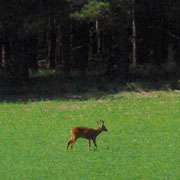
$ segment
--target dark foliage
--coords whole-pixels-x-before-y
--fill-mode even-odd
[[[8,77],[6,82],[12,82],[17,86],[30,83],[32,81],[36,84],[31,75],[38,72],[40,62],[45,62],[44,69],[53,69],[60,75],[56,77],[56,81],[60,81],[61,85],[65,81],[70,81],[71,74],[79,74],[81,78],[86,76],[84,83],[90,78],[90,75],[100,74],[103,78],[101,78],[102,82],[106,79],[120,83],[138,79],[142,79],[146,77],[146,71],[136,71],[140,67],[150,67],[155,70],[147,73],[153,77],[168,71],[176,74],[180,64],[180,6],[179,1],[170,0],[151,0],[147,1],[143,0],[116,0],[112,1],[108,0],[88,0],[84,1],[80,0],[73,0],[69,1],[65,0],[51,0],[46,1],[42,0],[37,1],[33,0],[29,0],[19,1],[20,0],[7,1],[3,0],[0,9],[0,53],[1,75]],[[78,87],[74,88],[83,91],[83,86],[80,82]],[[103,84],[99,81],[98,89],[103,89]],[[66,79],[61,80],[65,75]],[[59,91],[63,91],[63,86]],[[51,81],[48,77],[47,81]]]

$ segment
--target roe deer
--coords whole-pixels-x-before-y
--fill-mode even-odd
[[[75,127],[70,131],[71,135],[71,139],[68,141],[67,146],[67,151],[70,144],[71,148],[71,150],[73,149],[73,145],[78,138],[84,138],[88,140],[89,141],[89,145],[88,147],[90,151],[91,141],[90,143],[91,139],[97,149],[96,138],[102,131],[107,131],[106,127],[104,125],[104,121],[102,121],[98,123],[99,125],[98,129],[89,128],[83,127]]]

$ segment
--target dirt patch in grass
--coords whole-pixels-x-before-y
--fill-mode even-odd
[[[55,108],[58,109],[64,109],[62,110],[69,109],[78,109],[83,108],[81,106],[74,104],[62,104],[60,105],[59,105]]]

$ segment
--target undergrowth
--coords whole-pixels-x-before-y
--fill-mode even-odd
[[[132,91],[136,92],[147,91],[145,92],[163,90],[167,91],[172,90],[180,90],[180,77],[178,72],[165,73],[156,71],[151,68],[147,67],[143,69],[143,67],[139,67],[130,71],[129,77],[127,81],[124,81],[118,78],[118,76],[114,76],[110,77],[104,74],[95,73],[90,73],[82,74],[78,72],[72,72],[68,75],[54,70],[41,70],[37,73],[31,75],[28,81],[19,82],[12,80],[4,74],[0,73],[1,80],[0,85],[0,95],[1,101],[13,99],[11,100],[15,101],[20,99],[22,100],[49,99],[62,98],[66,97],[70,95],[79,95],[89,97],[99,98],[99,97],[124,91]]]

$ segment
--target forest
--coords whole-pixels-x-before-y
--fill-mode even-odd
[[[17,0],[10,1],[2,0],[0,8],[0,70],[1,80],[5,77],[5,81],[12,82],[16,85],[22,82],[28,82],[31,77],[42,69],[46,71],[52,70],[57,73],[60,78],[65,75],[67,78],[71,74],[83,77],[94,74],[123,82],[138,78],[143,79],[146,75],[151,76],[156,76],[168,74],[172,74],[178,77],[180,64],[180,1],[176,0],[79,0]]]

